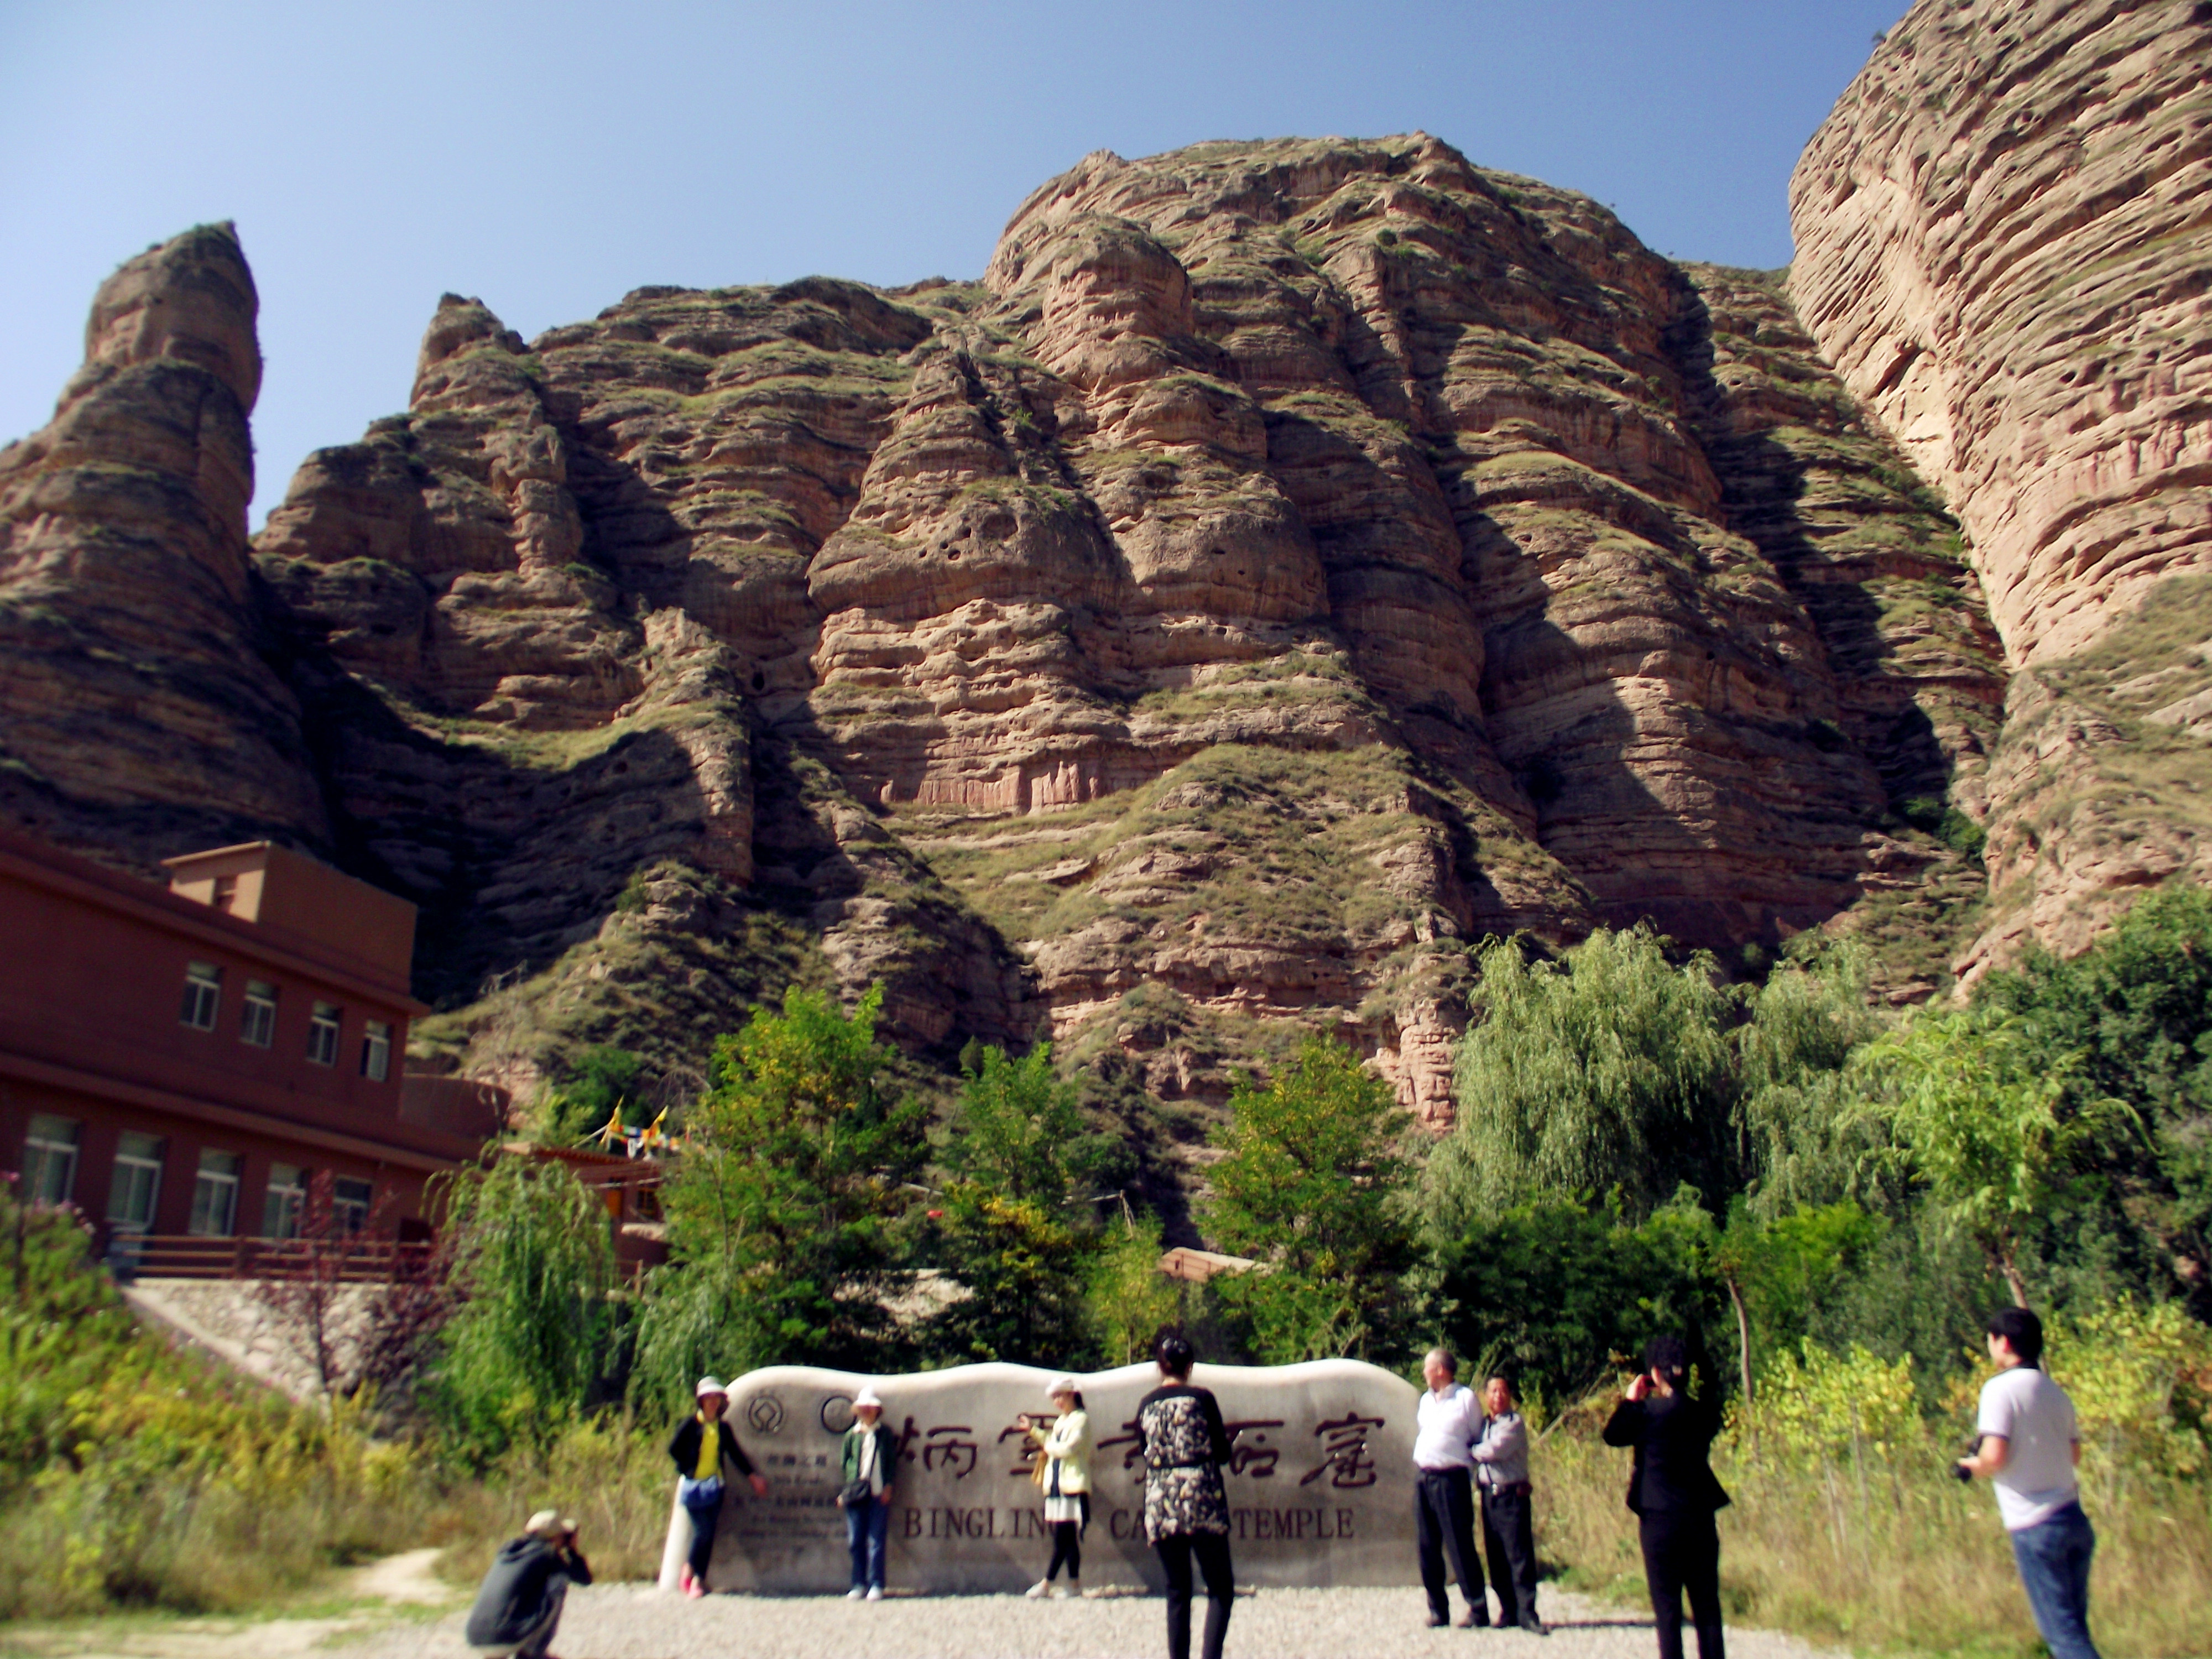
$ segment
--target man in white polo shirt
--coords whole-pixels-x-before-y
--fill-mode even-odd
[[[1417,1432],[1413,1455],[1417,1471],[1416,1502],[1417,1540],[1421,1576],[1430,1606],[1429,1625],[1434,1628],[1449,1623],[1443,1556],[1446,1551],[1468,1607],[1462,1626],[1479,1628],[1490,1624],[1483,1570],[1473,1540],[1473,1447],[1481,1437],[1484,1419],[1478,1397],[1455,1382],[1455,1362],[1449,1352],[1437,1347],[1425,1358],[1423,1370],[1427,1387],[1417,1407]]]
[[[2039,1316],[2024,1308],[2006,1307],[1993,1313],[1987,1322],[1989,1352],[2001,1370],[1981,1390],[1978,1423],[1978,1450],[1958,1463],[1964,1475],[1990,1478],[2036,1622],[2053,1659],[2100,1659],[2087,1629],[2088,1586],[2095,1535],[2079,1503],[2076,1475],[2081,1448],[2075,1410],[2066,1393],[2039,1368],[2045,1338]]]

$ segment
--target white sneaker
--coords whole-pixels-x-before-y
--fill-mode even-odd
[[[881,1587],[871,1587],[866,1592],[865,1599],[871,1602],[882,1601],[884,1595],[884,1592]]]
[[[1053,1586],[1047,1581],[1040,1581],[1029,1588],[1024,1594],[1028,1599],[1049,1599],[1053,1594]]]
[[[851,1600],[861,1600],[866,1593],[860,1587],[854,1587],[848,1591],[845,1599]]]

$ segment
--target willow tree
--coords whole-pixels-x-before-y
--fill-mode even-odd
[[[1871,1192],[1867,1154],[1877,1143],[1852,1114],[1853,1089],[1847,1071],[1854,1053],[1884,1030],[1884,1018],[1869,1005],[1867,952],[1855,940],[1829,940],[1812,933],[1745,1000],[1749,1018],[1734,1031],[1736,1153],[1750,1209],[1758,1219],[1771,1222],[1802,1208],[1882,1196]]]
[[[442,1331],[430,1374],[433,1405],[460,1443],[477,1455],[490,1455],[557,1426],[583,1407],[614,1366],[612,1311],[608,1299],[616,1275],[610,1222],[601,1200],[562,1164],[506,1156],[485,1170],[469,1167],[448,1188],[447,1238],[452,1263],[447,1285],[458,1304]]]
[[[1633,1218],[1650,1214],[1686,1182],[1712,1200],[1720,1199],[1731,1161],[1731,1030],[1738,999],[1717,981],[1711,957],[1700,952],[1679,966],[1668,961],[1661,938],[1644,924],[1624,932],[1599,929],[1555,962],[1527,960],[1516,941],[1493,940],[1480,951],[1476,1023],[1461,1042],[1454,1076],[1459,1122],[1430,1161],[1426,1197],[1431,1223],[1453,1236],[1477,1218],[1541,1200],[1615,1200]]]

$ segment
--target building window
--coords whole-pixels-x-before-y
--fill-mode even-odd
[[[38,1114],[31,1117],[26,1139],[23,1168],[23,1189],[29,1201],[48,1205],[69,1203],[72,1194],[81,1128],[77,1121],[57,1115]]]
[[[349,1235],[362,1232],[368,1225],[373,1193],[372,1183],[368,1181],[339,1177],[332,1182],[332,1219],[335,1231]]]
[[[391,1045],[390,1024],[385,1021],[369,1020],[365,1023],[361,1068],[362,1075],[375,1082],[383,1082],[388,1074]]]
[[[235,905],[238,884],[236,875],[216,877],[213,887],[213,908],[226,913],[233,912]]]
[[[265,1049],[272,1046],[276,1012],[276,988],[266,981],[250,980],[246,988],[240,1030],[241,1042]]]
[[[158,1137],[127,1131],[119,1136],[108,1206],[108,1220],[116,1230],[143,1234],[152,1227],[155,1215],[166,1144]]]
[[[180,1023],[200,1030],[213,1030],[216,1026],[221,994],[222,970],[218,966],[194,961],[188,964],[180,1012]]]
[[[317,1000],[313,1006],[307,1053],[307,1059],[313,1063],[327,1066],[334,1065],[338,1050],[342,1012],[338,1006]]]
[[[272,1239],[292,1239],[299,1237],[307,1191],[307,1171],[301,1167],[282,1163],[272,1164],[265,1196],[263,1230],[264,1236]]]
[[[194,1236],[228,1237],[234,1233],[243,1160],[239,1155],[212,1150],[202,1150],[199,1158],[188,1231]]]

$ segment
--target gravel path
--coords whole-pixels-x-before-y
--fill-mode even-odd
[[[563,1659],[1159,1659],[1165,1650],[1164,1601],[1135,1595],[1079,1601],[1031,1601],[1017,1595],[890,1597],[878,1604],[852,1603],[841,1598],[716,1596],[693,1603],[647,1587],[623,1583],[572,1589],[554,1650]],[[1238,1596],[1226,1644],[1230,1659],[1653,1659],[1656,1648],[1649,1620],[1547,1589],[1539,1602],[1555,1627],[1548,1640],[1512,1632],[1425,1628],[1423,1595],[1417,1589],[1263,1589]],[[462,1659],[468,1655],[457,1614],[432,1625],[389,1630],[349,1650],[355,1659]],[[1827,1659],[1821,1650],[1777,1633],[1729,1629],[1729,1659]],[[1195,1612],[1194,1638],[1203,1618],[1202,1600]]]

